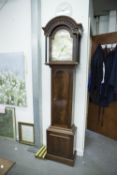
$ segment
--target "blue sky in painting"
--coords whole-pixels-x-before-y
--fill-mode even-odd
[[[22,52],[15,52],[17,53],[13,52],[15,53],[0,53],[0,70],[1,74],[3,72],[11,72],[16,75],[20,77],[22,79],[26,78],[24,77],[25,75],[25,62],[24,53]]]

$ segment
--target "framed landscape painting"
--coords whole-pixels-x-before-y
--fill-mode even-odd
[[[15,112],[15,108],[11,107],[7,107],[6,106],[5,111],[4,113],[0,113],[0,136],[13,139],[15,140],[16,138],[16,119]]]
[[[12,105],[15,106],[26,106],[26,94],[25,77],[25,60],[24,53],[22,52],[17,52],[15,53],[0,53],[0,104]]]

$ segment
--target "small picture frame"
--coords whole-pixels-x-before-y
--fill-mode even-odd
[[[19,137],[19,142],[24,144],[33,145],[34,145],[34,124],[21,122],[18,122]]]

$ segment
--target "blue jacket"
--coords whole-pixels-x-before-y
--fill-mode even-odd
[[[102,107],[105,107],[109,105],[112,101],[116,100],[117,92],[117,45],[114,50],[110,51],[112,50],[108,51],[107,49],[104,51],[101,46],[102,45],[98,45],[94,54],[92,58],[91,65],[91,71],[89,81],[89,89],[90,97],[91,101],[98,105]],[[105,76],[103,70],[103,69],[103,63],[105,66]],[[102,81],[104,75],[104,80],[104,82],[102,82]]]
[[[94,54],[93,55],[91,62],[91,70],[89,78],[89,82],[88,87],[90,93],[90,97],[93,102],[97,104],[101,103],[100,102],[100,96],[101,90],[100,92],[102,77],[103,79],[103,61],[104,55],[103,50],[101,46],[102,45],[98,45]]]

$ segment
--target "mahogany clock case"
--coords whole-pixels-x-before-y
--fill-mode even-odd
[[[83,29],[81,24],[77,24],[72,18],[65,16],[58,16],[49,21],[45,27],[43,28],[45,36],[46,46],[46,54],[45,63],[50,66],[51,70],[51,126],[47,130],[47,158],[51,160],[55,160],[72,166],[74,165],[76,152],[75,150],[76,136],[76,128],[73,122],[73,106],[74,84],[75,70],[76,66],[79,62],[80,42]]]

